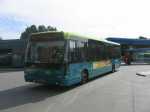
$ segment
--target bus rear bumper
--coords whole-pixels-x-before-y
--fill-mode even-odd
[[[25,81],[28,82],[39,83],[43,84],[52,85],[67,86],[71,86],[72,85],[71,82],[64,77],[62,78],[56,77],[58,78],[54,77],[56,78],[48,77],[37,77],[36,75],[36,77],[33,75],[29,74],[25,74],[24,77]]]

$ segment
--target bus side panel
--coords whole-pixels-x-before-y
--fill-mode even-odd
[[[94,62],[79,63],[75,63],[69,64],[69,65],[66,76],[65,75],[65,79],[63,85],[68,86],[76,84],[80,82],[81,80],[81,74],[82,70],[87,69],[89,74],[89,79],[92,79],[93,78],[109,72],[112,71],[112,65],[115,64],[116,69],[120,67],[120,59],[116,59],[114,60],[106,60]]]
[[[99,76],[109,72],[112,71],[112,66],[106,66],[98,69],[94,70],[93,71],[93,77]]]
[[[98,62],[93,62],[93,70],[92,77],[95,77],[101,75],[105,73],[107,73],[111,71],[112,71],[112,65],[111,61],[96,61]]]
[[[111,61],[100,61],[98,62],[94,62],[78,63],[70,64],[68,68],[68,69],[66,77],[66,83],[67,85],[71,85],[79,83],[81,80],[81,74],[82,70],[87,69],[89,74],[89,79],[93,78],[102,74],[110,72],[112,69],[112,65]]]
[[[89,78],[91,73],[92,75],[92,63],[84,62],[86,63],[76,63],[72,64],[74,63],[70,64],[69,65],[66,77],[68,78],[66,78],[68,81],[69,85],[71,85],[79,83],[81,80],[81,74],[82,70],[87,69],[89,73]]]

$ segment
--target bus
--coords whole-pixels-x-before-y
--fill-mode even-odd
[[[85,36],[81,36],[77,34],[65,32],[44,32],[40,33],[35,33],[31,35],[28,41],[27,49],[26,49],[24,77],[26,82],[30,82],[41,83],[51,85],[70,86],[79,83],[83,84],[87,82],[88,80],[103,74],[110,72],[114,72],[119,68],[120,64],[120,59],[121,55],[120,50],[120,45],[106,40],[94,39],[90,37]]]

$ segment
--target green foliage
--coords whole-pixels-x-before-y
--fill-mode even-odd
[[[51,26],[47,26],[47,27],[43,25],[39,25],[38,27],[35,25],[31,25],[31,26],[26,28],[24,32],[21,33],[20,39],[28,39],[32,32],[33,33],[41,32],[52,31],[57,31],[57,29],[56,28]]]
[[[58,30],[54,27],[48,26],[47,29],[49,31],[56,31]]]
[[[139,36],[139,39],[147,39],[147,37]]]
[[[38,32],[42,32],[47,31],[47,28],[43,25],[39,25],[38,28]]]

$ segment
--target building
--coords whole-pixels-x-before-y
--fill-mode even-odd
[[[126,50],[129,50],[143,48],[150,48],[150,39],[136,39],[122,38],[110,37],[106,39],[113,42],[119,43],[121,46],[122,56]]]
[[[3,67],[5,66],[10,67],[23,67],[24,65],[24,57],[25,53],[26,43],[24,40],[16,39],[12,39],[14,40],[0,40],[0,66]]]

